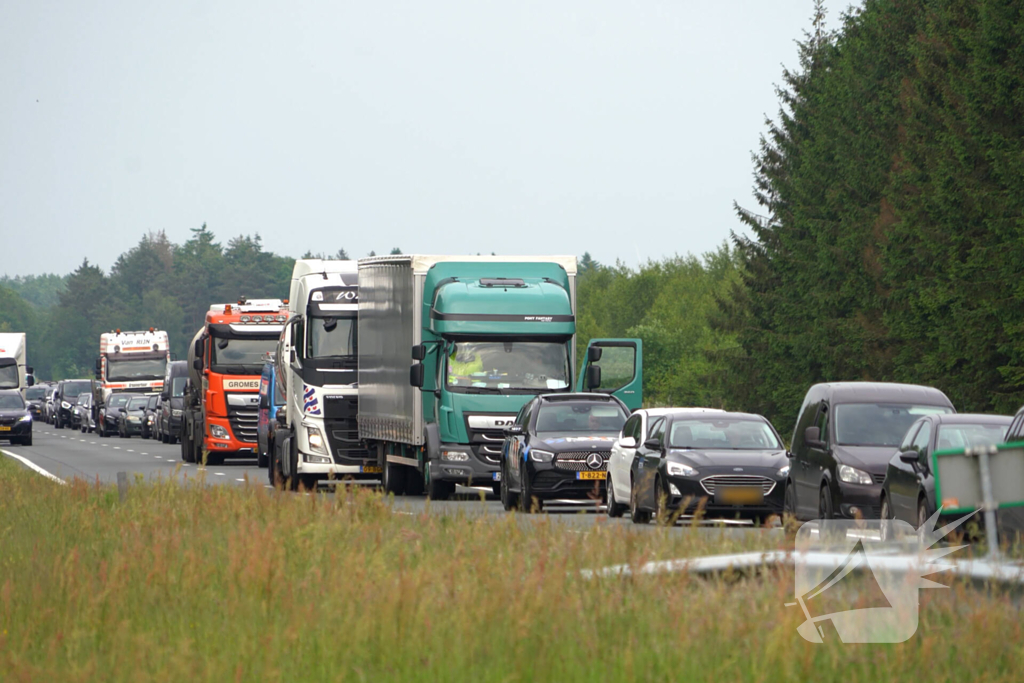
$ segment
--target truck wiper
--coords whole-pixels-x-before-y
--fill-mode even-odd
[[[471,387],[466,387],[466,393],[476,393],[480,394],[487,393],[491,393],[504,394],[506,390],[501,388],[495,387]]]

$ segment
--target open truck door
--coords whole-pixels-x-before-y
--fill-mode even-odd
[[[588,391],[611,394],[622,400],[631,411],[641,408],[643,375],[642,343],[641,339],[594,339],[589,342],[587,351],[576,384],[576,391]]]

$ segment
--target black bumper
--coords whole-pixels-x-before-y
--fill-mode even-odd
[[[32,422],[19,422],[12,424],[6,424],[0,425],[0,439],[20,438],[31,435],[32,431]]]
[[[530,493],[540,499],[582,499],[603,498],[607,479],[585,479],[579,477],[590,475],[591,470],[580,472],[559,470],[548,464],[529,462],[527,476],[530,476]],[[597,470],[595,474],[607,475],[605,470]]]

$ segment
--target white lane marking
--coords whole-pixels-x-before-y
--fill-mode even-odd
[[[135,451],[131,449],[128,449],[127,452],[132,453]]]
[[[274,489],[274,487],[268,484],[267,484],[263,486],[265,486],[265,488],[270,489]]]
[[[393,510],[394,515],[395,514],[399,514],[403,515],[414,516],[415,513],[409,511]]]
[[[141,455],[148,455],[148,453],[144,452],[142,452]]]
[[[164,459],[160,456],[152,456],[156,459]]]
[[[245,482],[245,479],[241,478],[237,478],[236,481],[241,482]]]
[[[67,485],[67,482],[60,478],[37,465],[26,458],[8,451],[0,451],[1,452],[20,461],[27,466],[38,473],[62,485]]]
[[[92,445],[94,445],[97,443],[95,442],[88,442]]]
[[[80,439],[81,442],[85,443],[87,441],[84,439]]]
[[[216,472],[215,475],[220,476],[225,476],[225,474],[221,472]]]
[[[120,447],[114,447],[115,450],[120,450]]]

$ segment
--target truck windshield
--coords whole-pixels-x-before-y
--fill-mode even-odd
[[[322,318],[309,318],[307,340],[308,338],[307,358],[351,357],[357,355],[357,317]]]
[[[943,414],[952,413],[952,408],[939,406],[896,404],[842,404],[835,407],[836,423],[836,440],[839,445],[860,446],[898,446],[912,424],[921,416],[938,413]]]
[[[182,397],[184,394],[184,389],[187,381],[187,377],[173,377],[171,381],[171,397]]]
[[[227,374],[261,374],[265,356],[269,353],[273,353],[277,344],[277,337],[269,338],[237,339],[214,338],[212,345],[211,369],[215,372]]]
[[[15,389],[19,387],[19,369],[17,365],[6,365],[1,367],[0,368],[0,389]]]
[[[133,360],[107,360],[106,371],[106,380],[111,381],[137,381],[163,379],[165,373],[167,359],[163,358],[156,358]]]
[[[537,392],[566,389],[569,385],[569,366],[567,345],[559,342],[513,342],[468,341],[454,343],[449,347],[446,368],[446,382],[449,389],[466,393],[499,392],[503,390],[522,390]]]

